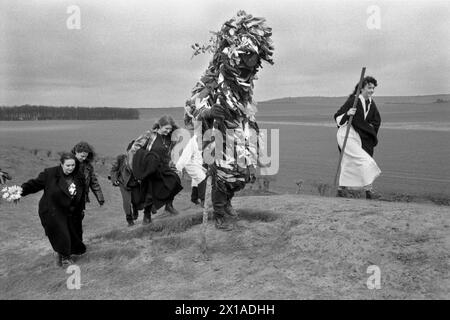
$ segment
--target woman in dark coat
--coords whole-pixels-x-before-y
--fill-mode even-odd
[[[381,117],[375,102],[372,97],[374,89],[377,85],[377,81],[372,77],[369,76],[364,78],[363,82],[362,91],[358,96],[357,104],[355,110],[352,110],[353,103],[355,98],[357,87],[354,91],[348,98],[344,105],[335,113],[334,117],[335,121],[339,116],[344,115],[340,119],[339,127],[340,126],[344,125],[352,113],[354,116],[352,126],[359,135],[361,139],[363,149],[373,158],[374,148],[378,143],[377,135],[381,124]]]
[[[23,190],[21,195],[24,196],[44,190],[42,197],[39,202],[39,216],[43,227],[52,247],[57,254],[57,264],[60,266],[65,266],[72,263],[71,254],[82,254],[86,252],[86,247],[82,241],[82,220],[81,215],[83,211],[85,202],[85,183],[83,175],[76,168],[76,159],[74,155],[70,153],[62,153],[60,160],[61,164],[55,167],[45,169],[36,179],[32,179],[26,182],[21,186]]]
[[[85,179],[86,189],[86,202],[90,202],[89,195],[89,188],[93,192],[100,206],[102,206],[105,202],[101,187],[95,174],[92,162],[95,156],[94,148],[86,142],[82,141],[75,145],[71,151],[74,156],[75,154],[78,164],[78,168],[83,174]]]
[[[165,211],[173,215],[178,214],[178,212],[173,206],[173,201],[176,194],[182,190],[181,181],[176,171],[175,165],[171,159],[171,153],[173,148],[177,141],[172,141],[172,133],[178,128],[172,118],[167,115],[163,115],[154,126],[152,130],[147,131],[135,139],[128,153],[128,160],[131,168],[136,179],[142,180],[141,187],[141,202],[144,207],[144,215],[143,224],[147,224],[151,222],[151,212],[157,210],[165,204]],[[159,165],[146,163],[153,157],[155,158],[154,162],[158,162]],[[146,151],[137,153],[138,150]],[[152,156],[147,154],[151,152]]]

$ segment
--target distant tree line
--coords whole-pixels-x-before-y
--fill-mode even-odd
[[[104,120],[127,119],[139,119],[139,110],[131,108],[89,107],[66,107],[68,106],[57,107],[30,105],[23,105],[10,107],[4,106],[0,107],[0,120],[80,120]]]

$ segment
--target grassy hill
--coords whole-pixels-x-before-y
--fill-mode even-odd
[[[122,209],[119,191],[111,186],[105,177],[106,168],[97,163],[96,168],[106,199],[104,208],[91,202],[84,221],[85,241],[89,251],[75,260],[81,271],[81,290],[67,290],[66,283],[69,274],[54,265],[54,257],[37,215],[38,194],[26,197],[16,206],[0,203],[0,241],[0,299],[444,299],[450,299],[448,272],[450,265],[450,221],[447,207],[423,204],[401,203],[320,197],[308,195],[273,195],[236,197],[233,204],[240,214],[232,232],[217,231],[210,222],[207,231],[207,258],[201,254],[201,210],[189,202],[188,187],[175,200],[175,206],[182,213],[175,217],[165,217],[162,212],[154,215],[154,225],[127,227]],[[19,184],[32,176],[31,172],[55,164],[55,159],[20,148],[7,149],[8,157],[1,159],[3,166],[19,168],[13,182]],[[368,277],[367,268],[375,264],[381,269],[381,290],[369,290],[366,285]]]
[[[320,104],[337,103],[347,99],[348,96],[330,97],[313,96],[309,97],[287,97],[262,101],[259,103],[260,105],[281,104],[296,104],[300,105],[307,104]],[[437,94],[435,95],[429,95],[407,96],[380,96],[376,95],[374,98],[379,102],[384,103],[407,103],[422,104],[433,103],[440,99],[446,101],[450,101],[450,94]]]

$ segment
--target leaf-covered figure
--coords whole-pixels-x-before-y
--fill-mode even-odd
[[[216,226],[221,227],[225,225],[225,217],[234,211],[231,206],[231,200],[235,192],[244,188],[246,183],[253,181],[257,163],[259,131],[255,116],[257,110],[256,105],[252,99],[254,85],[254,81],[263,61],[273,65],[272,55],[274,50],[271,39],[272,29],[265,25],[265,18],[255,17],[243,11],[239,11],[236,16],[224,23],[219,31],[215,32],[207,45],[196,44],[192,46],[194,52],[193,56],[203,53],[212,53],[212,58],[207,69],[201,78],[192,89],[192,97],[186,102],[185,111],[185,124],[190,127],[194,121],[201,121],[203,125],[203,132],[214,127],[221,132],[223,139],[223,152],[219,156],[215,153],[215,162],[209,167],[212,174],[212,196]]]

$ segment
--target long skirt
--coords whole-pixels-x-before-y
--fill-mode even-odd
[[[363,149],[361,139],[358,133],[351,126],[350,129],[349,134],[341,165],[341,170],[339,180],[339,186],[354,188],[362,188],[371,185],[374,181],[381,173],[381,171],[374,159]],[[337,141],[341,151],[344,142],[347,125],[339,127],[337,134]]]
[[[68,215],[61,213],[56,213],[53,215],[47,213],[40,215],[41,223],[43,226],[46,234],[54,250],[64,256],[68,256],[72,254],[82,254],[87,250],[82,240],[82,218],[80,213],[73,215]]]

